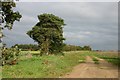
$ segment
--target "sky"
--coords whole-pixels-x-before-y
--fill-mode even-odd
[[[18,2],[16,8],[14,8],[15,11],[19,11],[22,15],[20,22],[15,22],[12,30],[4,30],[4,34],[7,36],[3,38],[3,42],[7,44],[7,46],[11,46],[15,44],[35,44],[36,42],[29,37],[26,33],[27,31],[31,30],[34,25],[38,22],[38,20],[37,16],[44,13],[48,13],[53,14],[62,18],[63,19],[64,19],[66,25],[64,26],[63,31],[64,32],[63,34],[66,39],[64,42],[68,44],[82,46],[87,45],[91,46],[94,50],[117,50],[118,48],[118,3],[116,2]]]

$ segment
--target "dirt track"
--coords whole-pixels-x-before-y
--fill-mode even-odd
[[[73,68],[72,72],[68,73],[64,76],[62,77],[65,78],[118,78],[118,68],[115,66],[114,66],[106,61],[102,59],[99,59],[98,57],[100,64],[94,64],[94,62],[93,62],[91,57],[89,56],[87,56],[86,59],[86,63],[83,63],[78,65]]]

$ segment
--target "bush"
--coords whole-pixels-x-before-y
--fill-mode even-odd
[[[8,64],[13,65],[17,63],[19,57],[20,51],[17,46],[14,48],[9,48],[9,49],[7,48],[3,48],[2,51],[2,56],[1,61],[2,65]]]

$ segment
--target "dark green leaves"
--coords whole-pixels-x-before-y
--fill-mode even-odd
[[[38,15],[39,22],[32,28],[33,29],[27,32],[27,33],[31,38],[37,42],[38,42],[39,45],[42,51],[40,51],[46,54],[47,53],[51,54],[49,53],[60,52],[62,50],[62,46],[64,38],[63,37],[63,31],[62,29],[65,24],[64,25],[64,21],[61,17],[60,19],[59,17],[52,14],[48,14],[44,13],[46,14]]]
[[[16,6],[15,2],[10,1],[8,2],[0,2],[1,3],[2,3],[1,11],[2,13],[2,23],[6,22],[5,23],[5,26],[3,26],[9,28],[7,29],[12,29],[12,28],[14,21],[19,21],[22,16],[21,15],[19,12],[15,12],[11,9],[14,7],[16,7]]]

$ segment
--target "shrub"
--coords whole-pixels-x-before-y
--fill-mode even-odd
[[[1,61],[2,65],[8,64],[13,65],[17,63],[19,57],[20,51],[17,46],[14,48],[2,48],[2,56]]]

